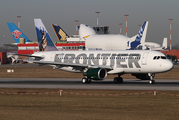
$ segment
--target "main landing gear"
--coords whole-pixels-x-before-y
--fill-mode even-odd
[[[123,83],[123,78],[121,77],[115,77],[114,79],[114,83]]]
[[[89,79],[85,77],[82,78],[82,82],[83,84],[87,83],[91,83],[91,79]]]
[[[121,77],[119,77],[123,74],[118,74],[118,77],[115,77],[114,79],[114,83],[123,83],[123,78]]]

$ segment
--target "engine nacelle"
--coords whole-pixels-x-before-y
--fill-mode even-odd
[[[105,79],[107,77],[107,73],[106,69],[98,68],[89,68],[86,73],[82,74],[85,76],[87,76],[88,79],[99,80]]]
[[[139,79],[144,80],[150,80],[154,78],[155,77],[155,73],[142,73],[140,74],[131,74],[134,76]]]

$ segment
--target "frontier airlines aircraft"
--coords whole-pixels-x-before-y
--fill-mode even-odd
[[[114,82],[117,83],[122,83],[123,79],[120,75],[127,74],[131,74],[139,79],[150,80],[150,84],[156,83],[153,79],[155,73],[159,73],[166,72],[172,69],[173,67],[173,63],[168,59],[166,57],[163,53],[157,51],[141,50],[128,50],[100,51],[101,50],[93,51],[59,51],[53,43],[48,33],[48,32],[42,22],[41,19],[34,19],[36,30],[38,36],[38,40],[39,46],[42,45],[42,47],[43,51],[38,52],[28,56],[31,59],[25,61],[33,63],[37,63],[41,65],[43,65],[47,64],[59,69],[71,72],[79,72],[83,73],[84,77],[82,79],[82,83],[90,83],[92,79],[93,80],[102,80],[106,78],[108,74],[116,74],[119,76],[114,78]]]

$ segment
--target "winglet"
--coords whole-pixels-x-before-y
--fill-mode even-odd
[[[52,24],[52,28],[53,28],[55,33],[57,37],[60,42],[66,42],[68,37],[69,37],[67,33],[58,25],[56,24]]]
[[[38,43],[39,47],[39,51],[58,51],[58,50],[54,44],[47,30],[42,22],[42,20],[40,19],[34,19],[35,26],[37,35]]]
[[[19,38],[25,38],[25,42],[31,42],[24,34],[14,23],[7,23],[8,26],[12,36],[13,36],[14,39],[16,43],[19,43]]]

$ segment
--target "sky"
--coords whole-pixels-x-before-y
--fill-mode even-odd
[[[7,22],[14,22],[17,26],[18,20],[17,16],[21,16],[20,21],[20,28],[23,32],[29,39],[33,41],[37,41],[36,33],[34,23],[34,18],[40,18],[43,22],[51,37],[53,41],[57,41],[57,38],[50,24],[57,24],[61,26],[65,30],[68,35],[76,34],[76,24],[75,20],[79,20],[78,25],[82,24],[86,24],[92,27],[97,26],[97,15],[95,12],[99,11],[99,26],[109,26],[110,34],[119,34],[120,26],[119,28],[119,23],[122,23],[122,34],[125,35],[126,29],[126,19],[125,14],[129,15],[127,18],[128,33],[128,37],[132,37],[137,34],[139,30],[139,26],[145,21],[149,21],[148,29],[146,39],[147,42],[155,42],[162,45],[163,38],[166,37],[168,38],[168,44],[169,46],[170,34],[170,23],[169,19],[173,19],[172,22],[172,46],[179,45],[179,11],[179,0],[118,0],[1,0],[0,5],[0,47],[5,43],[13,43],[15,42],[11,34],[7,25]]]

